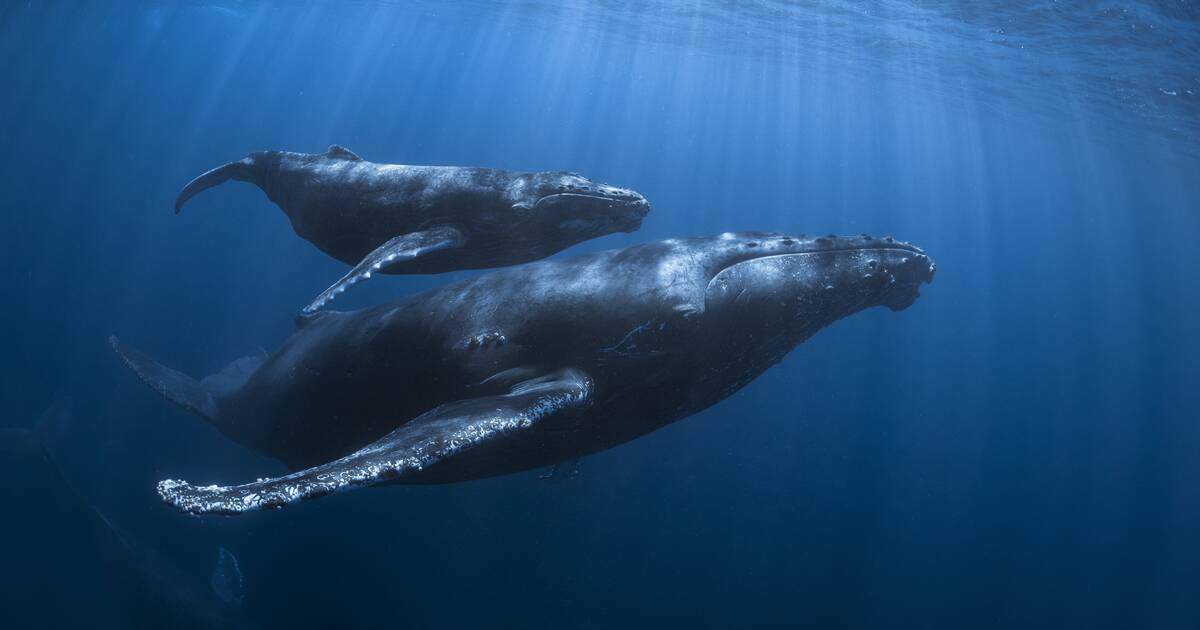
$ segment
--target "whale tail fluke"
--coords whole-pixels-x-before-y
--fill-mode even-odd
[[[221,184],[230,179],[255,183],[259,183],[259,171],[253,158],[249,157],[244,159],[228,163],[210,170],[190,181],[180,192],[175,203],[175,213],[179,213],[185,203],[200,192]]]
[[[129,368],[147,385],[168,400],[190,412],[203,418],[218,428],[222,428],[218,400],[238,390],[263,363],[264,356],[248,356],[233,361],[226,368],[199,381],[187,375],[162,365],[144,353],[123,343],[114,335],[109,337],[109,343],[122,362]]]
[[[213,393],[193,378],[160,364],[140,351],[125,345],[114,335],[109,337],[109,343],[123,363],[129,368],[146,384],[168,400],[193,413],[213,423],[219,413]]]

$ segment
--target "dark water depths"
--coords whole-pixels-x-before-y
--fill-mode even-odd
[[[0,10],[0,271],[5,289],[0,402],[5,427],[29,427],[54,400],[70,400],[71,417],[52,432],[65,483],[35,454],[3,453],[5,572],[0,626],[146,627],[149,612],[129,604],[131,565],[163,567],[163,588],[207,593],[219,547],[234,553],[245,582],[244,615],[261,627],[530,625],[540,627],[811,625],[817,627],[1200,628],[1200,285],[1194,270],[1200,223],[1200,14],[1196,2],[1072,3],[892,3],[689,2],[449,3],[6,3]],[[182,371],[200,376],[287,337],[295,311],[346,269],[294,235],[281,213],[250,185],[229,184],[177,217],[170,210],[179,187],[202,170],[264,148],[319,152],[333,142],[378,162],[574,170],[643,192],[655,205],[642,230],[581,244],[560,257],[659,238],[740,230],[893,234],[921,245],[939,262],[938,277],[914,306],[897,314],[879,308],[836,323],[721,405],[641,439],[582,461],[577,478],[549,483],[533,473],[439,487],[375,488],[240,519],[189,519],[160,504],[152,488],[159,477],[233,482],[283,472],[150,393],[111,356],[104,339],[115,332]],[[471,274],[377,278],[339,300],[338,308],[359,308]],[[88,503],[120,530],[114,544]]]

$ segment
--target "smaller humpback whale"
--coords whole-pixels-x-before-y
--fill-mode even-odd
[[[44,413],[33,429],[15,428],[0,429],[0,453],[4,467],[1,472],[7,479],[36,480],[39,488],[47,488],[37,496],[53,505],[52,509],[40,508],[44,518],[61,519],[68,531],[86,543],[96,554],[95,558],[116,600],[122,603],[129,627],[146,628],[250,628],[255,626],[241,610],[244,593],[243,579],[236,557],[222,546],[216,552],[216,563],[210,578],[204,581],[192,575],[163,555],[137,540],[84,498],[60,467],[52,444],[53,436],[61,433],[72,415],[68,404],[59,400]],[[11,470],[20,470],[20,477],[11,476]],[[84,563],[85,558],[77,558],[72,563]],[[22,505],[28,510],[39,506]],[[8,523],[10,536],[13,523]]]
[[[631,232],[639,228],[650,207],[645,198],[636,192],[599,183],[572,172],[524,172],[472,167],[395,165],[367,162],[343,147],[332,145],[323,155],[266,150],[210,170],[189,182],[180,192],[175,205],[176,214],[195,195],[230,179],[255,183],[287,216],[297,234],[353,269],[302,309],[312,314],[351,285],[377,272],[393,274],[428,273],[506,266],[541,259],[577,243],[619,231]]]
[[[917,299],[920,285],[932,281],[934,265],[921,249],[888,237],[809,237],[758,233],[728,233],[706,238],[672,239],[558,261],[542,261],[494,272],[359,311],[321,313],[298,321],[299,327],[272,356],[240,359],[218,374],[198,382],[111,338],[116,353],[144,382],[176,404],[206,419],[232,440],[282,461],[293,473],[236,486],[196,485],[170,478],[159,483],[160,496],[190,514],[240,514],[379,483],[447,483],[542,468],[617,446],[716,404],[746,385],[823,327],[869,307],[903,310]]]

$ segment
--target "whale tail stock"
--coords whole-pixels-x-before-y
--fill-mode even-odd
[[[41,415],[32,428],[10,428],[0,429],[0,453],[10,457],[14,456],[39,459],[52,476],[50,485],[63,497],[75,505],[82,506],[90,515],[98,518],[93,524],[99,523],[104,531],[114,530],[107,517],[89,501],[71,480],[64,470],[58,453],[60,438],[67,433],[74,414],[71,399],[59,395]]]
[[[241,160],[230,162],[210,170],[191,180],[180,192],[175,203],[175,209],[176,215],[180,212],[184,204],[196,195],[203,191],[221,184],[230,179],[261,184],[260,170],[253,157],[248,157]]]
[[[50,445],[63,427],[71,412],[71,405],[69,400],[59,396],[39,418],[32,428],[0,428],[0,453],[7,454],[40,455],[53,462],[53,455],[50,451]]]
[[[262,358],[250,356],[235,360],[223,370],[200,381],[163,365],[140,351],[125,345],[114,335],[109,337],[109,343],[123,363],[129,368],[148,386],[173,403],[219,427],[219,412],[218,399],[241,386],[262,363]]]

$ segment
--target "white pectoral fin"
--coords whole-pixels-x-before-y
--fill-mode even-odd
[[[281,477],[235,486],[196,486],[179,480],[163,480],[158,485],[158,492],[165,501],[186,513],[232,515],[273,508],[402,477],[465,453],[480,445],[530,429],[549,416],[581,408],[590,403],[592,384],[590,377],[578,370],[568,368],[517,384],[507,394],[450,402],[425,413],[358,451],[335,461]]]
[[[389,240],[371,252],[348,273],[323,292],[301,311],[306,314],[314,313],[352,285],[362,280],[369,279],[374,272],[393,264],[412,259],[432,251],[461,246],[463,237],[460,231],[451,227],[439,227],[428,230],[400,235]]]

